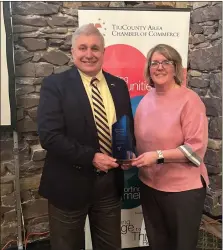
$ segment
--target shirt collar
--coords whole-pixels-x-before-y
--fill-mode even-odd
[[[82,79],[90,84],[90,82],[92,78],[93,77],[89,76],[78,69],[78,70],[80,74]],[[103,73],[101,69],[95,77],[99,80],[99,83],[103,78],[103,76],[104,78]]]

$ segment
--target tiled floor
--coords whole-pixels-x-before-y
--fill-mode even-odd
[[[27,250],[51,250],[50,247],[50,245],[48,241],[43,241],[39,242],[28,245]],[[134,248],[122,249],[125,250],[150,250],[150,248],[148,247],[142,247],[140,248]],[[6,250],[17,250],[17,248],[9,248]],[[202,249],[198,249],[196,250],[200,250]]]
[[[40,241],[42,242],[37,242],[32,244],[28,244],[27,249],[28,250],[50,250],[50,245],[48,241]],[[144,247],[142,248],[129,248],[125,250],[150,250],[150,248],[148,247]],[[17,248],[9,248],[6,250],[17,250]]]

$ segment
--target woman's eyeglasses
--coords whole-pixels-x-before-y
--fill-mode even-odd
[[[174,64],[174,62],[170,60],[165,60],[160,62],[158,61],[152,61],[150,65],[151,68],[158,68],[160,64],[161,64],[163,68],[167,68],[169,66]]]

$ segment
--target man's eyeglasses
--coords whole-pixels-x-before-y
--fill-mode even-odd
[[[167,68],[169,66],[174,64],[174,62],[170,60],[165,60],[160,62],[158,61],[152,61],[150,65],[151,68],[158,68],[161,63],[162,67]]]

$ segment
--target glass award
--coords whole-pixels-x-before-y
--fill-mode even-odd
[[[117,122],[113,124],[112,129],[112,156],[117,159],[117,163],[120,164],[127,164],[131,162],[132,156],[134,152],[133,138],[132,137],[130,126],[130,121],[128,116],[124,114]]]

